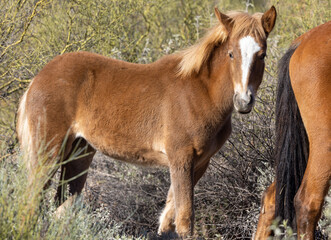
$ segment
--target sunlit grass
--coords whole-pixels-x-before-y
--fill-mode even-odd
[[[88,205],[85,205],[81,197],[77,199],[76,203],[72,206],[67,208],[61,217],[55,217],[56,207],[54,196],[55,192],[54,187],[44,190],[42,185],[49,179],[45,179],[45,175],[39,177],[35,176],[37,180],[36,184],[30,185],[27,176],[27,169],[20,156],[15,154],[7,158],[3,159],[0,163],[0,239],[84,239],[131,239],[123,235],[119,236],[117,225],[113,223],[106,209],[96,211],[92,211]],[[48,166],[45,171],[41,165],[37,174],[48,172],[52,172],[59,166]],[[71,161],[78,157],[73,154],[67,161]],[[78,154],[82,154],[78,150]]]

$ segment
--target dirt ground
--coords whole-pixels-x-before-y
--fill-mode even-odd
[[[140,167],[114,160],[98,152],[95,156],[89,170],[87,182],[84,190],[87,201],[96,209],[106,211],[110,218],[109,221],[110,226],[119,224],[121,233],[137,236],[147,236],[157,231],[158,221],[158,217],[165,203],[168,188],[170,184],[168,173],[166,169],[150,168]]]

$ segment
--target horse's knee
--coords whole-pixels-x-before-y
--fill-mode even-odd
[[[301,192],[299,191],[295,196],[294,201],[294,205],[296,213],[296,215],[298,215],[302,218],[306,218],[310,215],[317,215],[315,214],[319,211],[318,210],[314,203],[313,198],[312,200],[309,196],[309,199],[305,198]]]
[[[296,213],[297,225],[298,230],[301,234],[311,230],[310,228],[315,227],[319,218],[321,214],[321,210],[323,202],[323,199],[320,199],[313,196],[312,195],[308,196],[303,196],[305,195],[301,193],[303,192],[299,190],[294,199],[294,205]]]
[[[304,202],[304,197],[300,190],[299,190],[295,196],[293,201],[295,209],[297,221],[297,223],[299,226],[296,226],[300,228],[300,226],[300,225],[306,221],[307,221],[308,217],[309,208],[308,207]]]

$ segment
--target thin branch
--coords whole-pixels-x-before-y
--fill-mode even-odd
[[[31,23],[35,16],[36,16],[38,7],[44,5],[48,4],[50,2],[46,2],[46,0],[39,0],[35,5],[33,10],[31,14],[28,18],[26,23],[25,24],[23,31],[19,39],[15,42],[9,45],[4,48],[0,57],[1,58],[6,54],[9,49],[21,43],[26,35],[27,33],[27,31]],[[49,0],[51,1],[53,0]]]

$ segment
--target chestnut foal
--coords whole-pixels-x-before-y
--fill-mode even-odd
[[[17,131],[22,148],[27,151],[26,156],[29,167],[30,182],[33,183],[37,171],[38,153],[42,142],[47,143],[46,151],[48,162],[60,161],[58,154],[65,138],[61,179],[69,181],[69,186],[71,196],[62,206],[72,202],[75,196],[81,192],[87,177],[86,171],[89,167],[96,149],[116,159],[137,164],[166,166],[170,168],[171,183],[165,208],[160,217],[159,234],[175,230],[182,238],[191,235],[193,231],[194,216],[193,201],[193,188],[204,173],[212,156],[219,150],[231,133],[231,114],[234,108],[241,113],[249,113],[253,106],[256,92],[262,80],[264,69],[268,35],[273,29],[276,18],[276,9],[272,7],[265,14],[257,13],[253,15],[238,12],[225,15],[215,8],[215,12],[219,21],[218,25],[213,28],[196,44],[181,52],[166,56],[151,64],[135,64],[109,58],[86,52],[69,53],[55,58],[43,68],[33,80],[21,100],[18,113]],[[79,140],[80,147],[85,147],[89,154],[75,161],[65,162]],[[58,193],[58,198],[63,191],[61,184]]]

